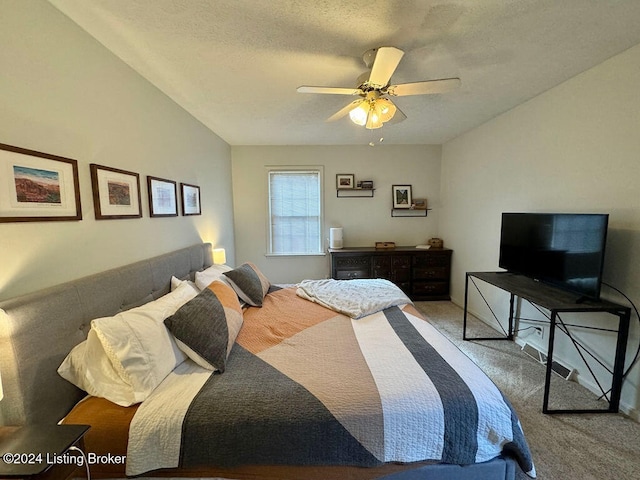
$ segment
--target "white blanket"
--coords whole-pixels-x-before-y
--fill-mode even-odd
[[[343,280],[325,279],[323,280],[304,280],[298,286],[296,293],[300,297],[314,302],[355,319],[358,319],[390,307],[412,303],[410,299],[392,282],[382,279],[365,279]]]
[[[178,468],[180,459],[181,437],[182,424],[187,411],[191,403],[204,384],[214,372],[199,366],[188,358],[165,378],[146,400],[141,403],[130,425],[126,469],[126,475],[135,476],[143,473],[162,468]]]

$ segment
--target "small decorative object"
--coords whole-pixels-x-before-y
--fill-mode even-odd
[[[336,174],[336,189],[353,189],[355,185],[355,181],[354,174]]]
[[[378,249],[391,249],[395,248],[395,242],[375,242],[375,248]]]
[[[421,210],[426,210],[427,208],[427,200],[425,199],[413,199],[413,202],[411,207],[412,209]]]
[[[182,214],[183,216],[194,215],[201,215],[200,190],[199,186],[181,183],[181,192]]]
[[[392,189],[393,209],[410,209],[412,204],[412,189],[411,185],[393,185]]]
[[[439,249],[443,248],[443,240],[439,238],[430,238],[427,243],[431,246],[430,247],[435,249]]]
[[[336,227],[334,228],[330,228],[330,235],[329,242],[330,248],[335,249],[343,249],[343,227]]]
[[[367,180],[363,180],[361,183],[361,188],[364,189],[373,189],[373,181]]]
[[[0,222],[53,221],[82,220],[77,161],[72,159],[3,144],[0,144],[0,177],[2,184],[0,191]]]
[[[141,208],[141,199],[139,175],[136,173],[94,164],[90,164],[90,170],[92,185],[95,218],[99,220],[106,219],[115,219],[138,218],[142,217]]]
[[[147,176],[150,216],[154,217],[178,216],[177,205],[177,189],[176,182],[160,178]]]

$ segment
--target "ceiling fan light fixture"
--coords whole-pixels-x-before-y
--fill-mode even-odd
[[[379,106],[374,103],[371,108],[368,115],[367,120],[365,127],[368,129],[375,129],[383,127],[383,122],[381,118]]]
[[[391,120],[394,116],[397,110],[396,106],[392,102],[385,98],[382,98],[376,101],[376,106],[379,106],[381,120],[383,123]]]
[[[352,122],[358,125],[363,126],[367,123],[367,119],[369,114],[369,102],[364,101],[355,108],[350,111],[349,115]]]

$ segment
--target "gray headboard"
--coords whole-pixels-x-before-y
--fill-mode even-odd
[[[144,304],[169,292],[171,276],[194,279],[195,272],[212,265],[211,244],[206,243],[192,246],[146,260],[107,271],[0,303],[0,332],[0,369],[5,399],[0,401],[0,425],[20,425],[40,423],[57,423],[81,399],[84,393],[57,375],[57,368],[71,349],[86,338],[92,319],[111,315]]]

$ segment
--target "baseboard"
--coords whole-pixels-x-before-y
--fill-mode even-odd
[[[601,394],[599,387],[595,383],[591,377],[586,375],[580,375],[578,372],[574,379],[577,383],[586,388],[596,395],[600,396]],[[619,407],[620,412],[637,422],[640,423],[640,413],[637,409],[625,402],[621,399]]]

